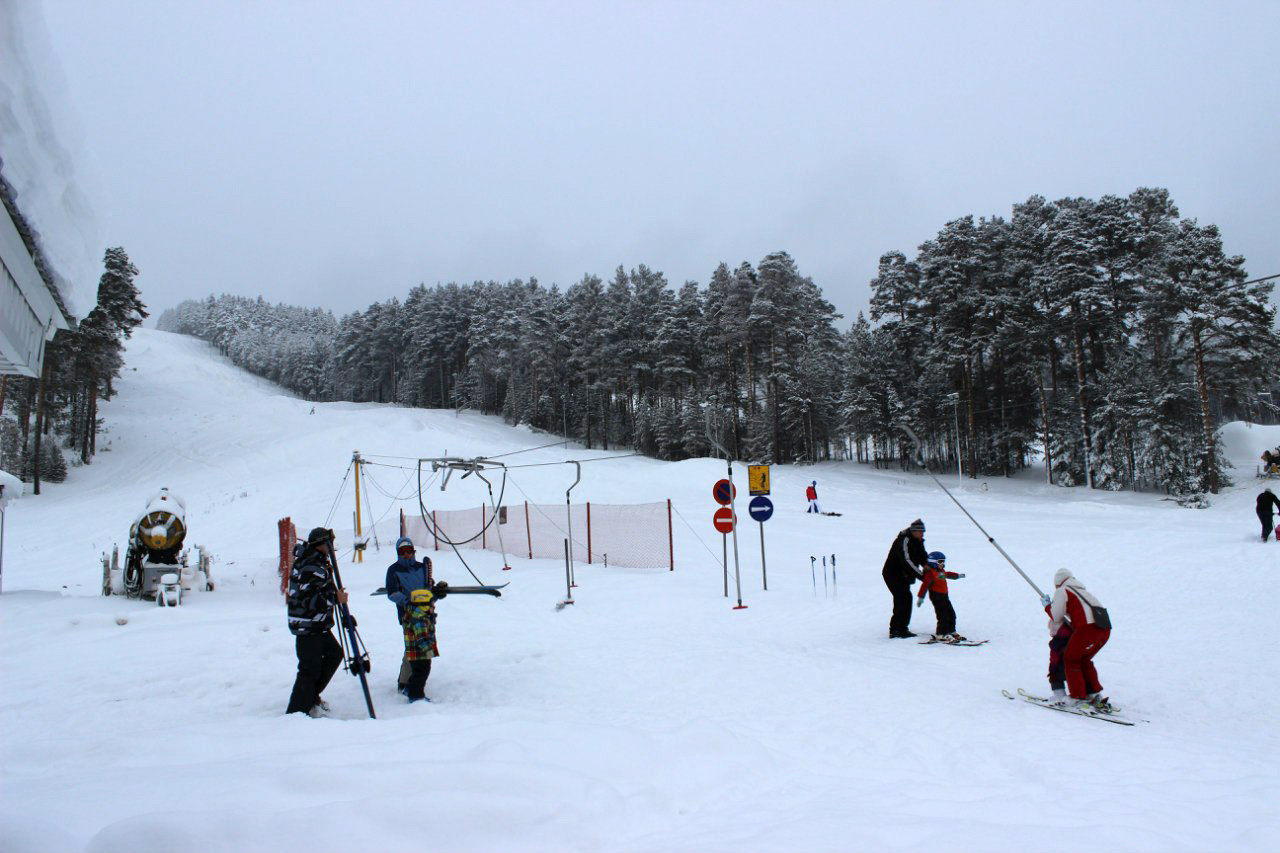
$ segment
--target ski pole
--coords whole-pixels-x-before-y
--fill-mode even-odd
[[[822,558],[824,569],[824,597],[828,592],[827,569],[827,562],[825,554]]]
[[[910,438],[916,457],[917,462],[925,472],[947,495],[982,533],[987,539],[1033,589],[1042,599],[1045,595],[1008,554],[951,493],[928,469],[924,464],[919,438],[908,424],[901,421],[898,425]]]
[[[813,556],[811,556],[811,579],[813,583],[814,596],[816,597],[816,577],[815,568],[816,558]]]
[[[836,556],[833,552],[831,556],[832,570],[832,583],[833,597],[838,597],[837,579],[836,570]]]

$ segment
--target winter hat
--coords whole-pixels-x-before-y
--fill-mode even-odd
[[[919,518],[910,523],[908,530],[913,531],[925,532],[925,523]]]
[[[335,538],[332,530],[321,527],[318,527],[311,530],[308,536],[307,541],[308,545],[317,546],[327,543],[332,544]]]
[[[816,486],[816,480],[813,480],[811,484],[814,486]]]
[[[397,553],[406,546],[412,549],[414,548],[414,544],[410,538],[406,537],[400,537],[395,544],[395,550]]]
[[[928,553],[927,557],[929,565],[936,568],[940,564],[945,563],[946,559],[945,553],[938,551]]]
[[[1070,570],[1066,568],[1061,568],[1056,571],[1054,578],[1054,584],[1055,588],[1061,587],[1066,581],[1073,578],[1073,576]]]

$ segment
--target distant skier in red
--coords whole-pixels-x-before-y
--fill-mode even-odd
[[[814,480],[806,490],[806,498],[809,502],[809,506],[807,513],[821,513],[816,490],[816,480]]]
[[[1093,658],[1108,640],[1111,632],[1111,625],[1107,611],[1095,597],[1065,568],[1061,568],[1054,575],[1055,594],[1051,600],[1046,594],[1042,600],[1050,617],[1049,634],[1056,637],[1065,623],[1070,624],[1071,634],[1062,654],[1069,697],[1064,703],[1106,709],[1110,707],[1108,700],[1101,695],[1101,688]]]

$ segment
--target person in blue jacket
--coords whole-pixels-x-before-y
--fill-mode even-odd
[[[387,570],[385,586],[387,597],[396,605],[398,619],[404,632],[405,652],[398,679],[398,688],[412,702],[425,698],[424,688],[431,669],[431,659],[439,655],[435,637],[435,602],[447,594],[448,584],[443,581],[432,584],[432,560],[417,561],[415,545],[407,536],[396,541],[397,560]]]

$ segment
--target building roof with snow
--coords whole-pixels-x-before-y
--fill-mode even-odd
[[[0,216],[0,374],[39,375],[45,343],[59,328],[68,328],[84,317],[96,302],[97,283],[101,274],[103,246],[76,167],[84,163],[68,97],[38,4],[15,0],[0,0],[0,197],[5,211]]]

